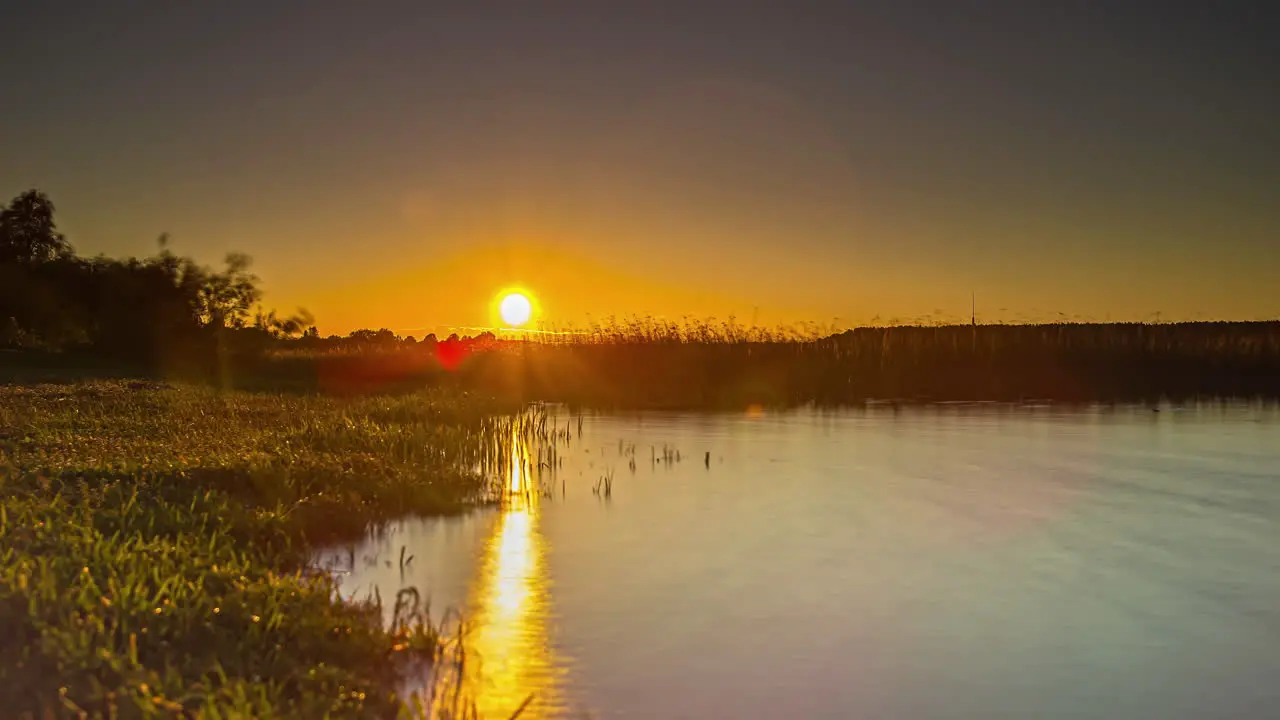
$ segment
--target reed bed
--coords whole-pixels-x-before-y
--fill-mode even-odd
[[[846,404],[873,399],[1018,401],[1032,398],[1071,401],[1130,401],[1208,397],[1280,397],[1280,322],[1252,323],[965,325],[865,328],[815,338],[791,331],[745,331],[727,326],[616,325],[562,340],[541,340],[523,345],[519,354],[526,396],[542,399],[602,406],[736,407],[753,405]]]
[[[843,405],[875,399],[917,401],[984,400],[1004,401],[1039,400],[1124,402],[1208,398],[1280,398],[1280,322],[1222,322],[1155,324],[934,325],[863,328],[830,335],[818,327],[758,329],[728,323],[636,320],[453,345],[408,343],[372,352],[301,354],[270,360],[240,373],[245,379],[258,378],[319,392],[366,392],[421,387],[450,387],[500,397],[509,402],[549,401],[589,407],[711,409],[752,406]]]

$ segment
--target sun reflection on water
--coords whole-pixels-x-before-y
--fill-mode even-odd
[[[495,527],[483,550],[477,576],[468,596],[471,615],[468,653],[478,664],[470,683],[479,717],[510,717],[530,696],[532,700],[520,715],[521,719],[543,717],[558,711],[561,705],[557,687],[562,666],[551,649],[548,631],[549,602],[546,566],[546,541],[539,527],[539,488],[531,476],[530,449],[523,439],[513,433],[506,502]]]

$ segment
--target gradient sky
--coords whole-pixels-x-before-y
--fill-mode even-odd
[[[367,326],[405,330],[486,323],[490,296],[502,286],[522,283],[537,294],[546,320],[582,323],[588,314],[712,315],[771,323],[802,319],[845,324],[943,315],[968,320],[970,292],[976,292],[980,319],[1098,319],[1280,317],[1280,14],[1266,2],[723,2],[206,2],[5,2],[0,24],[0,190],[6,199],[33,185],[50,192],[70,240],[82,254],[150,254],[161,231],[172,233],[176,250],[212,263],[233,248],[253,254],[273,308],[309,307],[325,334]]]

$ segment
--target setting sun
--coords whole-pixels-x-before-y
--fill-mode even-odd
[[[520,327],[529,322],[532,314],[532,303],[526,295],[516,292],[505,294],[500,303],[499,313],[503,322],[510,327]]]

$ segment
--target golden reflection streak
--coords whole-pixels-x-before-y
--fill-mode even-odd
[[[553,654],[548,637],[548,583],[545,565],[545,539],[539,529],[539,489],[531,474],[534,470],[527,443],[513,432],[506,502],[494,532],[485,544],[477,578],[470,592],[471,632],[468,642],[468,662],[479,661],[476,675],[468,682],[480,717],[509,717],[531,694],[534,700],[519,716],[523,719],[543,717],[558,707],[557,683],[562,667]]]

